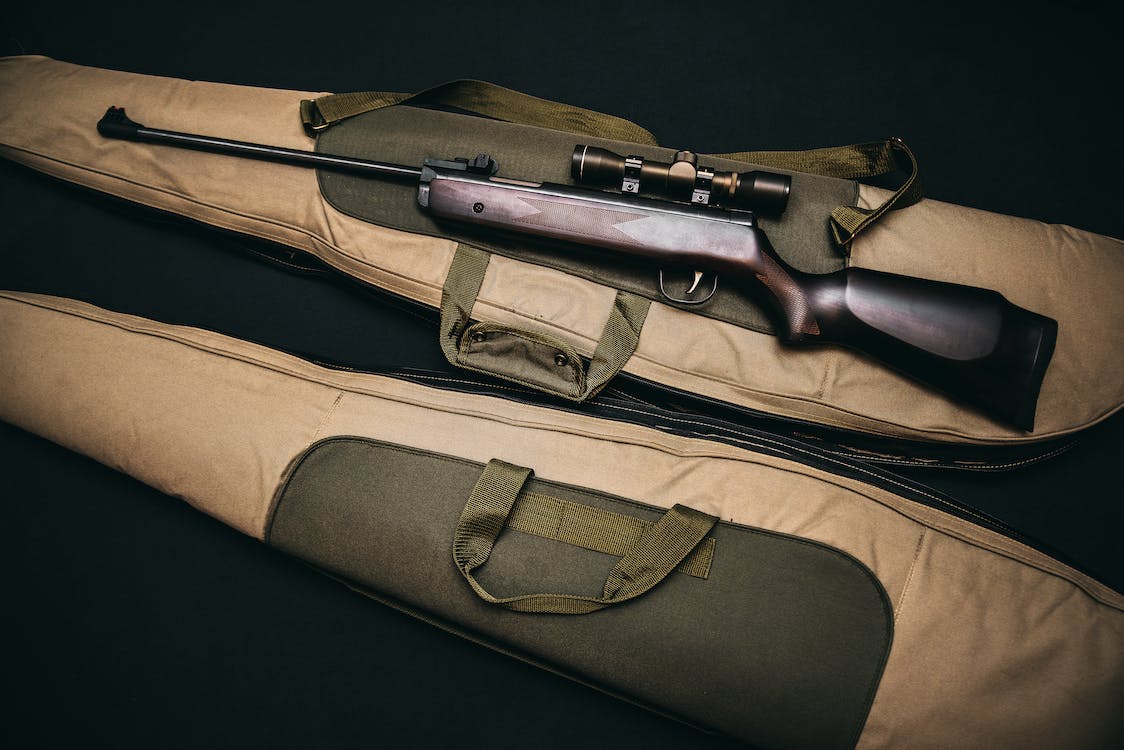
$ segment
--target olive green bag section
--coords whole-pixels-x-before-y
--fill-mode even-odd
[[[853,747],[863,727],[890,648],[892,628],[891,607],[881,583],[853,557],[819,543],[729,523],[680,505],[666,511],[628,500],[534,479],[531,470],[492,460],[488,465],[365,439],[340,437],[318,442],[301,455],[279,492],[266,535],[268,542],[385,601],[463,635],[695,725],[758,741],[762,747],[805,748]]]
[[[489,153],[499,164],[498,176],[540,182],[571,184],[570,165],[574,145],[580,143],[667,161],[675,150],[477,117],[399,105],[383,108],[347,119],[318,135],[317,151],[418,166],[428,157],[447,159]],[[538,265],[554,268],[616,289],[675,306],[660,294],[657,267],[605,251],[569,245],[563,248],[540,240],[502,236],[493,231],[439,222],[416,206],[417,185],[362,178],[342,173],[317,172],[323,197],[337,210],[369,222],[409,232],[454,239],[465,244]],[[764,167],[793,175],[789,206],[781,218],[757,217],[778,252],[795,267],[815,274],[842,269],[845,259],[836,246],[829,219],[834,209],[857,201],[857,183],[847,180]],[[757,331],[772,332],[768,318],[751,294],[719,279],[716,295],[705,304],[688,306],[692,312]],[[731,159],[703,156],[699,162],[723,170],[745,171],[752,166]],[[667,283],[673,294],[685,278],[681,273]]]

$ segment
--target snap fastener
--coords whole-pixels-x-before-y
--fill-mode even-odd
[[[486,336],[484,332],[477,331],[472,334],[470,338],[473,343],[484,343]]]
[[[566,366],[569,362],[567,356],[561,353],[555,355],[554,361],[557,366]]]

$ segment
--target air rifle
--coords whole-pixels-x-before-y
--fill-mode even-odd
[[[128,119],[123,108],[111,107],[96,126],[103,136],[194,149],[418,183],[418,204],[437,218],[595,247],[650,261],[658,268],[687,268],[710,272],[756,295],[771,315],[779,338],[787,344],[834,344],[856,350],[988,414],[1024,430],[1032,430],[1038,393],[1056,342],[1057,322],[1010,303],[996,291],[851,267],[827,274],[807,274],[791,267],[775,252],[751,211],[714,205],[718,202],[781,209],[789,191],[784,175],[721,173],[706,175],[706,185],[705,203],[695,191],[681,201],[646,198],[628,192],[660,192],[649,187],[655,182],[673,194],[682,158],[671,164],[637,164],[600,149],[578,146],[573,156],[573,174],[580,182],[588,168],[595,184],[619,170],[626,179],[622,193],[556,184],[528,182],[496,176],[497,164],[487,155],[455,160],[428,159],[415,167],[149,128]]]

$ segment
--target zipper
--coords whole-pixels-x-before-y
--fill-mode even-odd
[[[823,450],[841,457],[868,463],[923,468],[942,468],[982,472],[999,472],[1040,462],[1066,452],[1078,442],[1075,438],[1046,441],[1030,445],[1008,446],[974,446],[946,445],[896,438],[892,439],[826,426],[803,420],[768,413],[690,393],[625,373],[620,373],[614,393],[625,399],[634,399],[642,403],[663,404],[674,411],[718,418],[725,422],[751,425],[805,442],[813,442]]]

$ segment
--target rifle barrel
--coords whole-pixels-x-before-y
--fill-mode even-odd
[[[419,180],[421,175],[421,168],[338,155],[334,155],[181,132],[149,128],[130,120],[121,109],[112,107],[98,124],[99,132],[106,136],[225,154],[363,175],[396,178],[404,180]]]

